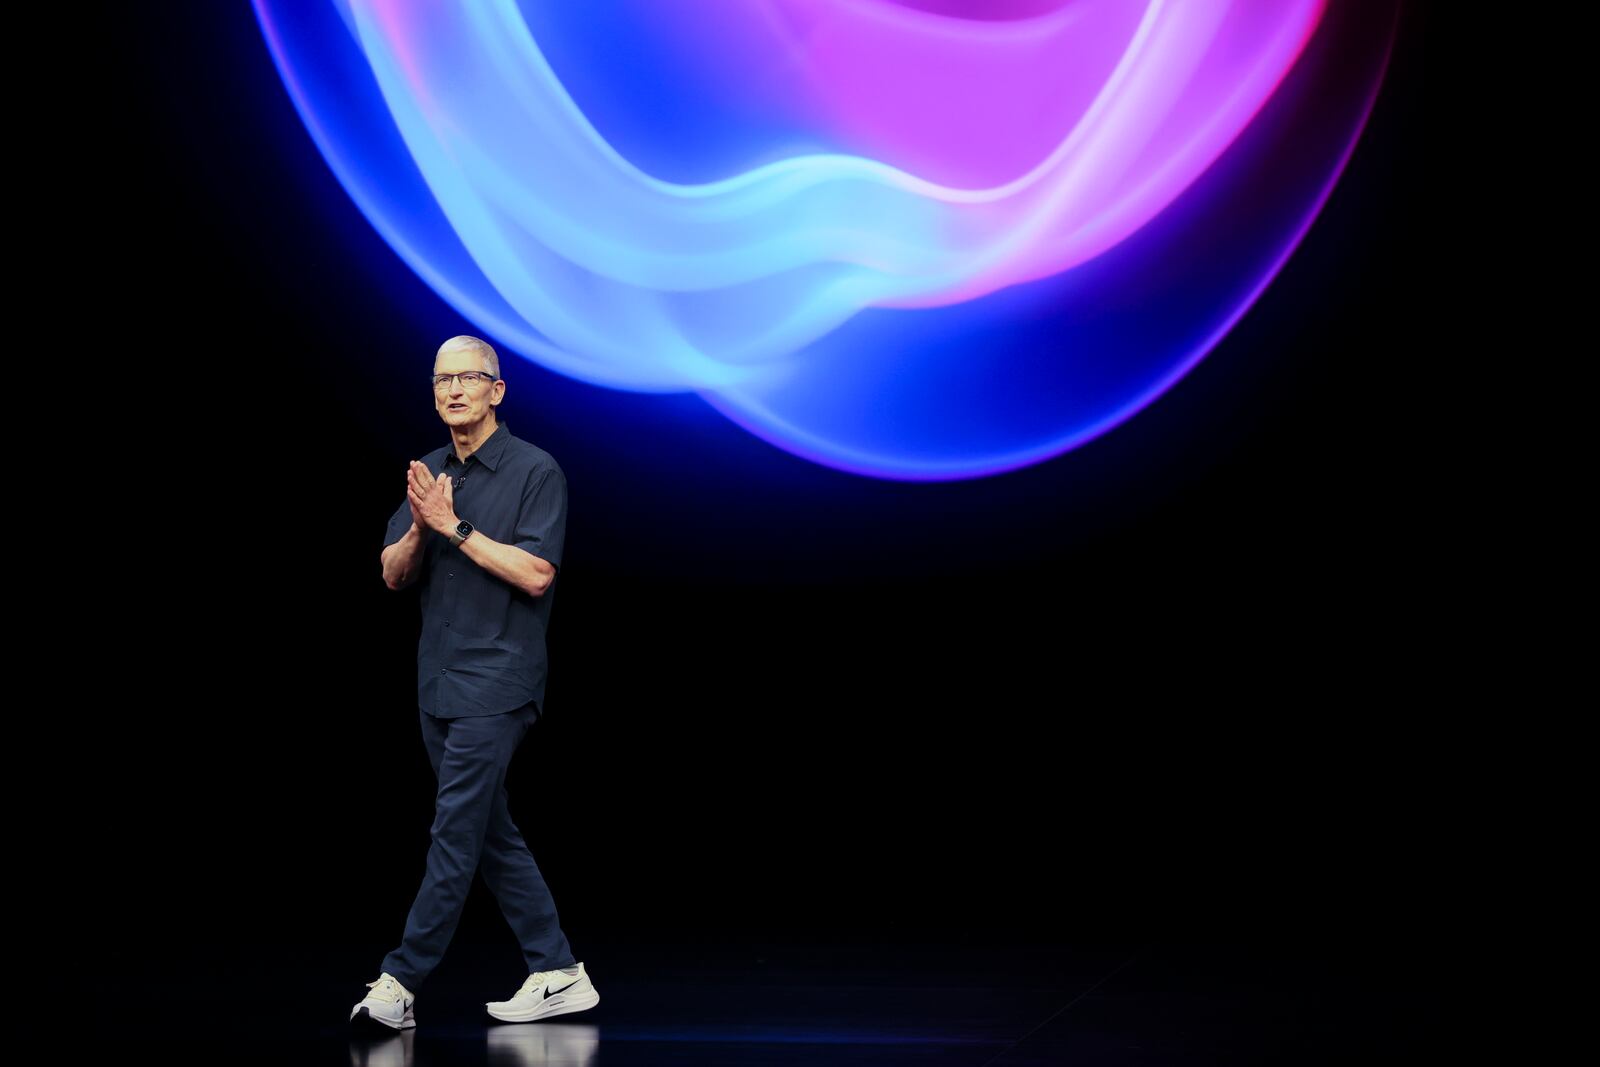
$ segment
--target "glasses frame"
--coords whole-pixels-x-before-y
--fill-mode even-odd
[[[464,374],[476,374],[490,385],[501,379],[483,370],[468,370],[447,375],[443,374],[431,375],[430,380],[431,386],[435,392],[443,390],[445,386],[455,382],[459,382],[460,376]],[[463,387],[469,388],[466,383],[462,382]]]

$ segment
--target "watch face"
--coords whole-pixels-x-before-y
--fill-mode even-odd
[[[473,528],[469,522],[462,520],[456,529],[458,536],[464,537],[471,533]]]

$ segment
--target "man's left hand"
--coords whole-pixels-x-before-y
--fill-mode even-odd
[[[454,532],[460,521],[453,508],[453,479],[445,474],[431,479],[431,485],[425,484],[413,467],[408,495],[413,505],[426,522],[429,528],[447,536]]]

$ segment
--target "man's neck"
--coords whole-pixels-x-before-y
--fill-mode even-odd
[[[491,417],[485,419],[474,427],[468,428],[456,428],[452,430],[453,443],[458,459],[464,463],[498,428],[497,420]]]

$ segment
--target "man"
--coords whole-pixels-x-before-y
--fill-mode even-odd
[[[414,992],[439,962],[456,928],[474,874],[481,862],[484,879],[517,937],[531,973],[511,1000],[485,1004],[492,1018],[523,1022],[588,1009],[600,999],[560,928],[553,897],[510,814],[504,785],[508,765],[523,736],[542,712],[547,666],[545,634],[564,542],[568,492],[564,473],[548,452],[514,436],[496,415],[507,389],[493,348],[478,338],[458,335],[437,351],[432,378],[433,400],[452,442],[407,466],[407,498],[389,521],[381,557],[384,582],[395,591],[420,581],[423,622],[418,647],[418,695],[423,737],[439,785],[425,874],[399,946],[383,959],[380,976],[350,1014],[353,1024],[378,1023],[397,1030],[414,1027]]]

